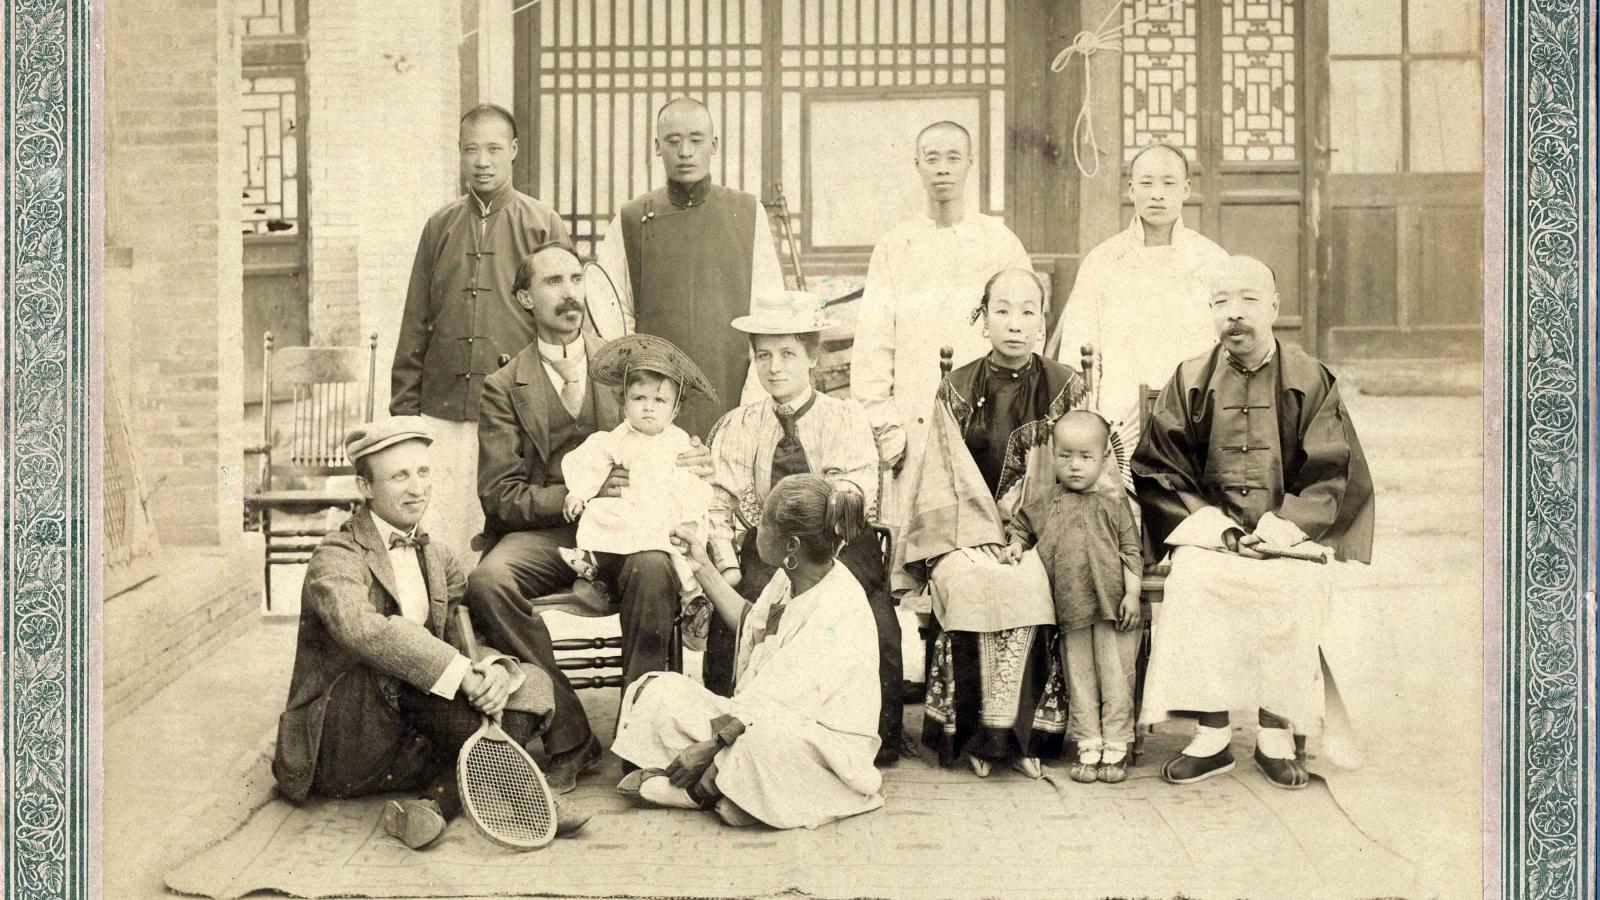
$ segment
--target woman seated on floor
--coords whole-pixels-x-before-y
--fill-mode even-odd
[[[853,481],[862,491],[869,521],[877,501],[879,455],[866,413],[856,401],[824,395],[813,384],[823,332],[836,325],[825,317],[823,300],[815,294],[795,291],[758,298],[752,314],[734,319],[731,327],[749,335],[753,369],[766,395],[723,415],[710,436],[715,472],[708,521],[710,536],[707,549],[724,577],[749,603],[757,600],[776,569],[759,558],[756,536],[763,505],[773,485],[790,474],[814,474]],[[887,584],[886,565],[876,532],[865,528],[837,554],[867,595],[878,630],[880,707],[878,764],[888,764],[898,757],[902,739],[902,675],[901,632]],[[705,644],[703,684],[714,693],[731,697],[736,649],[735,631],[711,615]]]
[[[780,567],[752,607],[712,565],[701,535],[680,531],[702,586],[721,621],[738,632],[734,695],[730,699],[713,693],[679,673],[652,673],[639,679],[625,691],[613,752],[640,769],[627,774],[617,791],[647,805],[714,810],[729,825],[764,823],[775,828],[813,827],[882,806],[881,777],[873,762],[879,746],[878,641],[873,615],[861,586],[837,557],[840,549],[865,528],[863,493],[853,483],[807,474],[784,477],[766,497],[757,537],[759,557],[769,566]]]

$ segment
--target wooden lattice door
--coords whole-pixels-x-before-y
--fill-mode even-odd
[[[1324,169],[1320,149],[1311,144],[1306,123],[1318,115],[1319,92],[1307,90],[1307,62],[1318,50],[1308,42],[1307,0],[1132,0],[1122,8],[1127,34],[1123,42],[1123,173],[1137,150],[1157,140],[1183,148],[1193,163],[1193,192],[1184,220],[1232,252],[1254,255],[1271,265],[1278,278],[1281,303],[1279,336],[1314,347],[1317,294],[1316,257],[1320,192]]]

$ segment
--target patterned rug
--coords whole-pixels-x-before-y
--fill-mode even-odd
[[[813,897],[1162,897],[1385,897],[1430,895],[1416,880],[1416,867],[1369,839],[1341,813],[1322,781],[1297,794],[1275,790],[1248,763],[1248,746],[1234,747],[1242,762],[1234,773],[1181,789],[1160,782],[1156,764],[1177,748],[1179,739],[1155,735],[1143,764],[1121,786],[1072,784],[1063,764],[1040,782],[1003,770],[982,781],[965,768],[940,770],[922,759],[903,759],[886,772],[885,808],[812,831],[733,830],[698,812],[634,809],[613,793],[614,760],[569,796],[597,813],[584,832],[539,851],[518,854],[492,845],[464,818],[456,820],[434,848],[414,853],[385,835],[378,823],[382,798],[294,806],[277,799],[257,810],[233,832],[168,874],[167,884],[180,893],[229,899],[265,889],[300,897],[463,897],[467,896],[680,897],[751,897],[800,892]]]

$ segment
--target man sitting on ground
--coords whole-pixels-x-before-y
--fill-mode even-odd
[[[361,426],[348,434],[346,450],[367,503],[314,550],[304,582],[296,655],[286,711],[280,716],[273,772],[281,793],[296,803],[311,795],[342,798],[382,792],[426,790],[422,797],[388,802],[381,822],[388,833],[415,850],[430,845],[461,810],[455,768],[457,753],[486,716],[501,716],[505,732],[521,743],[544,730],[552,707],[550,681],[543,671],[481,646],[476,660],[467,658],[454,615],[466,587],[466,569],[453,550],[433,540],[417,526],[431,499],[430,436],[420,417],[403,416]],[[558,835],[576,831],[588,818],[558,808]]]

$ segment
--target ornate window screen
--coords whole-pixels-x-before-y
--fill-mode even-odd
[[[1222,8],[1222,161],[1295,161],[1296,155],[1295,10],[1293,0],[1230,0]]]
[[[782,148],[782,181],[799,230],[809,247],[802,204],[806,193],[804,103],[806,95],[914,98],[920,96],[963,94],[979,97],[986,121],[973,136],[982,184],[982,212],[997,214],[1003,210],[1005,193],[1007,0],[782,0],[779,70]]]
[[[289,76],[247,77],[243,78],[242,109],[242,139],[244,151],[243,195],[241,212],[244,234],[297,233],[300,228],[299,190],[299,136],[297,132],[297,79]]]
[[[1167,143],[1182,148],[1191,160],[1198,158],[1199,114],[1197,99],[1199,37],[1196,0],[1175,4],[1167,0],[1134,0],[1123,7],[1123,20],[1126,31],[1122,42],[1124,123],[1123,128],[1125,162],[1129,162],[1138,150],[1152,143]]]
[[[534,154],[531,174],[535,193],[566,215],[580,253],[592,253],[615,210],[632,197],[660,185],[664,179],[653,149],[655,111],[673,96],[688,95],[707,103],[720,143],[712,174],[716,182],[754,193],[761,193],[763,58],[761,0],[546,0],[518,15],[535,15],[532,66],[534,141],[524,143]]]

